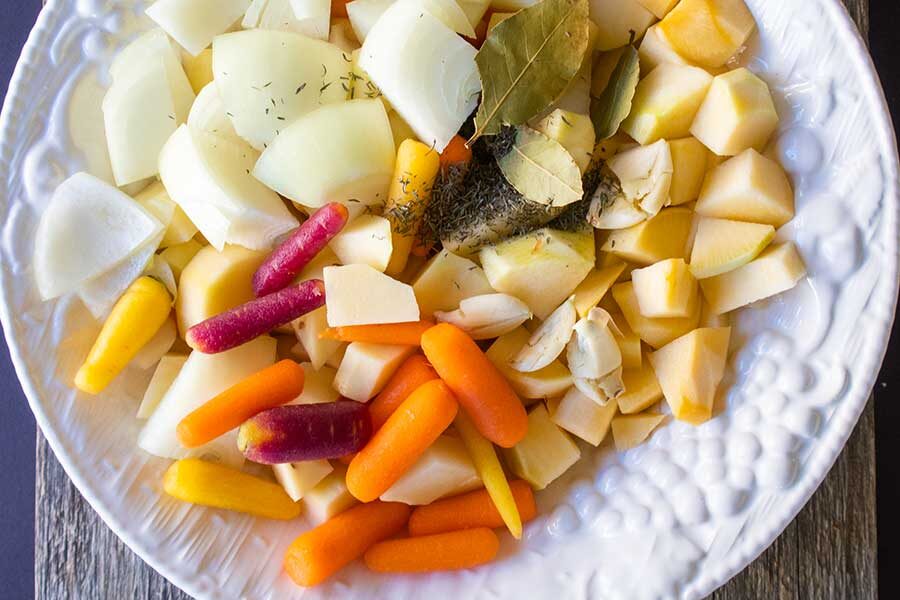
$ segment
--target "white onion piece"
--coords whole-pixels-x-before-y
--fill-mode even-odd
[[[215,82],[211,82],[200,91],[187,119],[188,126],[195,130],[226,137],[237,137],[233,124],[227,115]]]
[[[245,14],[250,5],[250,0],[158,0],[146,10],[147,15],[156,22],[183,47],[194,56],[199,54],[212,43],[214,37],[226,31]]]
[[[387,9],[397,1],[395,0],[353,0],[346,5],[349,20],[356,36],[360,42],[364,42],[369,32]]]

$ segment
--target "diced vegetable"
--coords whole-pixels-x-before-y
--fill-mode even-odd
[[[632,271],[633,290],[642,316],[656,318],[689,317],[696,312],[699,299],[699,290],[696,280],[692,274],[693,264],[690,269],[683,259],[666,259],[650,266]]]
[[[426,266],[413,282],[412,286],[423,317],[428,318],[438,311],[449,311],[458,308],[464,299],[490,293],[494,291],[481,267],[471,260],[459,256],[445,249],[429,260]]]
[[[617,263],[600,269],[592,269],[584,279],[573,292],[575,309],[579,318],[586,316],[591,309],[595,307],[606,294],[625,269],[625,264],[617,261]]]
[[[639,47],[640,69],[642,73],[649,73],[660,64],[665,63],[672,63],[684,65],[692,64],[683,57],[672,47],[665,34],[657,24],[651,26],[646,32]]]
[[[609,430],[610,424],[617,411],[616,401],[611,400],[604,406],[599,405],[591,398],[583,394],[578,388],[572,387],[561,400],[549,402],[549,412],[551,420],[560,427],[593,445],[598,446],[605,438]]]
[[[311,404],[332,402],[337,401],[340,397],[339,393],[333,388],[333,383],[337,370],[330,367],[324,366],[316,370],[312,364],[308,362],[303,362],[301,366],[304,372],[304,384],[302,393],[287,404]]]
[[[320,337],[322,333],[328,329],[326,307],[321,307],[296,320],[292,324],[297,338],[309,356],[313,367],[320,370],[325,364],[334,359],[346,347],[345,343]]]
[[[159,257],[168,264],[178,284],[180,279],[184,270],[191,261],[204,246],[194,238],[184,243],[169,247],[160,253]]]
[[[680,139],[668,141],[673,163],[673,171],[670,192],[670,205],[680,205],[697,199],[706,173],[710,153],[702,143],[692,136]]]
[[[157,23],[183,47],[194,56],[199,54],[212,43],[214,37],[224,32],[244,15],[250,5],[250,0],[158,0],[146,10],[147,15]]]
[[[366,406],[356,402],[341,400],[335,402],[281,406],[264,411],[246,420],[240,428],[238,438],[238,446],[248,459],[258,463],[273,464],[325,459],[335,459],[360,450],[368,441],[372,432],[371,423]]]
[[[499,540],[492,530],[485,528],[477,528],[458,531],[411,538],[387,540],[374,545],[364,555],[366,565],[370,570],[381,573],[419,573],[472,568],[492,561],[499,550]]]
[[[636,369],[624,369],[623,374],[623,380],[625,387],[625,392],[616,399],[621,414],[631,414],[643,411],[662,399],[663,394],[650,361],[644,361],[641,367]]]
[[[638,0],[638,2],[654,14],[657,18],[661,19],[665,17],[668,12],[672,10],[677,3],[678,0]]]
[[[671,258],[686,258],[687,243],[691,228],[692,212],[686,207],[670,207],[662,210],[654,217],[629,228],[610,232],[601,247],[603,251],[611,253],[623,260],[641,265],[647,265]]]
[[[385,272],[391,259],[393,248],[391,225],[386,218],[375,215],[364,214],[357,217],[346,226],[344,230],[331,241],[330,247],[338,257],[342,264],[365,264],[381,272]]]
[[[327,309],[328,325],[333,327],[411,322],[420,320],[420,313],[412,287],[395,280],[366,265],[349,265],[337,267],[325,267],[324,272],[325,287],[328,298]]]
[[[196,100],[192,106],[187,121],[188,127],[204,132],[224,137],[237,138],[237,134],[231,121],[227,114],[216,84],[212,82],[205,87],[199,92]]]
[[[166,248],[188,242],[196,235],[197,229],[178,205],[173,202],[161,182],[155,181],[133,198],[158,219],[166,227],[164,235],[159,245],[160,248]]]
[[[556,109],[536,124],[535,129],[561,144],[572,157],[583,174],[590,163],[595,143],[594,127],[588,115],[561,109]]]
[[[775,236],[775,228],[770,225],[751,223],[706,217],[700,217],[698,222],[691,253],[690,270],[695,278],[704,279],[728,272],[747,264],[762,252]]]
[[[694,313],[688,317],[682,318],[654,318],[644,317],[641,313],[632,282],[624,282],[613,286],[612,293],[615,300],[632,330],[645,342],[655,348],[659,348],[695,328],[699,320],[700,303],[696,301]]]
[[[285,556],[284,567],[291,579],[299,585],[309,587],[323,582],[349,563],[362,556],[372,545],[397,533],[404,527],[409,517],[409,508],[405,505],[398,503],[373,502],[353,508],[302,534],[291,544]]]
[[[641,367],[642,363],[642,352],[641,341],[639,337],[630,327],[624,317],[620,312],[616,312],[612,317],[618,331],[615,335],[622,355],[622,363],[623,369],[636,369]],[[612,305],[611,308],[619,308],[612,297],[607,296],[606,300]]]
[[[581,455],[579,448],[565,432],[552,422],[545,406],[541,403],[528,414],[528,426],[527,435],[514,447],[503,451],[508,465],[514,474],[527,481],[536,489],[543,489],[577,462]]]
[[[183,69],[188,79],[195,94],[200,94],[202,90],[212,82],[214,78],[212,68],[212,48],[206,48],[195,56],[186,52],[182,57]]]
[[[664,414],[642,413],[631,415],[622,415],[613,419],[611,427],[616,450],[622,452],[635,447],[644,442],[658,425],[666,418]]]
[[[364,502],[370,502],[380,496],[405,474],[426,450],[452,422],[458,410],[457,402],[450,390],[443,382],[435,380],[425,383],[409,396],[374,435],[371,440],[351,461],[347,474],[347,486],[355,497]]]
[[[496,444],[507,448],[516,444],[525,436],[527,428],[527,418],[522,404],[506,380],[471,338],[454,326],[444,323],[431,328],[422,337],[422,348],[425,355],[441,378],[453,392],[481,434]]]
[[[395,0],[354,0],[347,3],[346,8],[347,14],[357,38],[360,42],[364,42],[368,34],[385,11],[397,1]]]
[[[620,47],[640,38],[648,28],[655,20],[654,15],[637,0],[591,0],[590,17],[599,26],[598,38],[596,46],[596,50],[609,50]]]
[[[376,396],[385,386],[393,374],[400,366],[416,349],[412,346],[407,346],[358,342],[353,342],[347,348],[333,385],[344,397],[364,403]]]
[[[135,354],[131,362],[137,367],[145,370],[156,366],[161,359],[165,355],[170,351],[176,340],[177,336],[177,325],[171,310],[169,315],[153,337]],[[171,299],[172,288],[165,284]],[[161,283],[158,278],[153,278]]]
[[[658,26],[677,52],[695,64],[708,68],[721,67],[739,51],[755,28],[755,21],[743,0],[689,0],[678,4],[664,19]]]
[[[435,312],[435,318],[440,322],[449,323],[459,328],[475,340],[492,339],[505,334],[519,327],[533,316],[528,306],[519,299],[507,294],[486,294],[465,299],[460,303],[460,307],[456,311],[448,312]]]
[[[369,411],[372,422],[373,431],[378,431],[381,427],[403,402],[418,388],[429,381],[437,379],[437,375],[428,363],[424,356],[416,354],[406,359],[402,365],[396,370],[382,390],[369,405]]]
[[[421,536],[482,527],[493,529],[504,526],[504,522],[487,490],[477,490],[465,494],[437,501],[431,504],[414,509],[409,520],[409,531],[411,536]],[[521,480],[516,480],[509,483],[514,505],[523,523],[531,521],[537,513],[533,492],[529,484]]]
[[[187,360],[187,356],[177,355],[167,355],[161,359],[149,383],[136,416],[140,419],[146,419],[150,417],[175,380]]]
[[[338,465],[334,467],[334,471],[304,495],[303,502],[308,516],[311,523],[317,525],[323,523],[337,515],[355,506],[358,502],[350,493],[345,483],[346,475],[346,467]]]
[[[290,497],[296,502],[302,499],[306,493],[312,489],[328,476],[334,470],[327,460],[315,460],[293,463],[285,463],[273,465],[273,471],[278,481]]]
[[[457,437],[442,435],[430,446],[425,451],[412,467],[379,497],[384,501],[394,501],[412,505],[427,505],[438,499],[470,491],[482,486],[481,480],[464,445]]]
[[[192,458],[176,461],[165,473],[163,485],[166,493],[185,502],[236,511],[271,519],[290,520],[300,515],[300,507],[284,491],[279,485],[226,466]]]
[[[329,40],[332,5],[332,0],[289,0],[289,4],[297,22],[293,25],[293,29],[309,37],[322,40]]]
[[[535,372],[525,373],[513,369],[510,363],[528,343],[531,334],[524,328],[520,327],[498,338],[490,347],[486,353],[487,357],[504,376],[517,394],[528,399],[540,399],[554,397],[564,393],[573,383],[572,377],[568,369],[558,360],[553,361],[547,366]]]
[[[320,337],[346,342],[361,342],[373,344],[385,344],[419,346],[422,334],[435,324],[429,321],[415,321],[417,322],[372,325],[361,325],[330,328],[321,333]]]

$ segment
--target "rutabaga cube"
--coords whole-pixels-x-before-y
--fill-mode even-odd
[[[775,228],[769,225],[705,217],[700,217],[698,221],[690,258],[690,270],[697,279],[703,279],[726,273],[746,264],[762,252],[775,236]]]
[[[619,347],[622,357],[622,365],[623,369],[637,369],[641,367],[643,362],[641,340],[639,337],[631,328],[621,312],[612,312],[611,314],[617,333],[614,328],[615,339]],[[608,296],[604,299],[611,304],[613,308],[618,309],[612,296]]]
[[[754,149],[749,149],[713,168],[706,177],[695,208],[698,215],[767,224],[779,228],[794,217],[794,194],[790,183],[782,167],[776,162],[762,155]]]
[[[251,0],[158,0],[145,11],[154,21],[192,55],[197,55],[210,45],[216,36],[225,32],[242,17],[250,6]]]
[[[655,17],[661,19],[666,16],[667,13],[672,10],[679,0],[639,0],[637,1],[648,10],[653,13]]]
[[[273,470],[276,478],[286,492],[295,502],[300,500],[332,472],[333,468],[327,460],[313,460],[295,463],[286,463],[273,465]]]
[[[655,318],[645,317],[641,314],[633,283],[629,281],[615,285],[612,289],[612,295],[622,312],[629,326],[642,340],[654,348],[658,348],[694,329],[699,321],[700,303],[695,303],[695,312],[688,317],[680,318]]]
[[[591,271],[573,292],[576,311],[579,318],[583,318],[598,304],[625,269],[625,263],[616,260],[616,263],[599,269],[592,269]]]
[[[347,344],[334,340],[319,337],[328,327],[326,307],[321,307],[299,318],[292,323],[297,339],[309,356],[314,368],[320,369]]]
[[[582,114],[562,109],[556,109],[537,123],[535,129],[561,144],[569,153],[578,165],[583,174],[590,163],[595,144],[595,137],[594,128],[590,118],[587,114]]]
[[[334,368],[327,366],[323,366],[316,370],[311,363],[304,362],[301,366],[305,374],[303,392],[294,400],[288,404],[310,404],[334,402],[340,398],[340,394],[334,389],[333,383],[336,377],[337,372]]]
[[[348,345],[333,383],[334,388],[344,397],[360,402],[368,402],[382,390],[392,375],[414,351],[416,347],[356,342]]]
[[[367,265],[383,273],[389,264],[393,249],[390,222],[385,218],[375,215],[364,214],[358,217],[348,224],[344,228],[329,244],[343,265],[358,264]]]
[[[690,66],[689,62],[674,50],[663,32],[659,29],[658,25],[653,25],[647,30],[641,43],[639,49],[640,68],[642,73],[649,73],[659,65],[663,63],[672,63]]]
[[[620,452],[636,447],[645,441],[656,427],[660,425],[665,418],[663,414],[644,413],[632,415],[622,415],[613,419],[611,427],[616,450]]]
[[[347,510],[358,503],[349,491],[345,483],[346,473],[346,467],[335,465],[333,472],[305,494],[303,500],[307,514],[312,525],[316,526]]]
[[[673,171],[671,184],[669,192],[670,199],[669,204],[674,206],[691,202],[697,199],[705,177],[710,153],[702,143],[692,136],[680,139],[668,141],[673,163]]]
[[[612,231],[606,238],[601,247],[602,251],[610,253],[623,260],[641,265],[649,265],[670,258],[685,258],[687,242],[691,230],[692,214],[690,209],[683,207],[670,207],[662,210],[654,217],[626,229]]]
[[[330,327],[410,322],[419,320],[420,312],[412,287],[381,273],[367,265],[348,265],[336,267],[325,267],[324,274],[327,303],[327,320]]]
[[[777,127],[779,120],[769,88],[765,82],[744,67],[716,76],[691,126],[691,133],[717,155],[734,156],[749,148],[761,151]]]
[[[805,264],[791,241],[769,247],[751,262],[735,270],[701,281],[701,288],[713,314],[722,314],[791,289],[806,275]]]
[[[637,0],[590,0],[590,18],[599,28],[596,50],[606,51],[626,45],[641,38],[648,27],[652,25],[655,20],[654,15]]]
[[[663,393],[649,360],[644,360],[640,368],[623,370],[623,382],[626,392],[615,399],[621,414],[631,414],[643,411],[663,399]]]
[[[528,430],[525,438],[512,448],[502,450],[509,468],[515,475],[527,481],[536,489],[543,489],[559,477],[580,459],[581,453],[578,447],[567,434],[552,421],[544,404],[540,403],[528,414]]]
[[[400,502],[410,505],[426,505],[438,499],[463,493],[482,487],[482,483],[465,446],[459,438],[448,435],[442,435],[426,450],[411,468],[386,491],[381,495],[380,500],[388,502]]]
[[[615,400],[610,400],[605,406],[601,406],[573,386],[562,398],[548,402],[550,418],[555,424],[596,447],[604,440],[609,430],[610,424],[617,411],[617,405]]]
[[[693,63],[705,68],[714,69],[724,66],[728,60],[737,54],[755,28],[755,21],[743,0],[683,0],[660,22],[659,27],[672,45],[680,54]]]
[[[168,247],[160,253],[159,257],[167,263],[171,269],[177,283],[179,281],[184,270],[190,262],[205,246],[195,239],[191,239],[183,243]]]
[[[158,364],[143,397],[136,416],[140,419],[146,419],[150,417],[177,377],[186,361],[188,356],[172,354],[163,357]]]
[[[464,299],[494,292],[482,268],[472,261],[457,255],[445,249],[430,259],[424,268],[413,281],[412,286],[423,317],[429,318],[437,311],[448,311],[456,309]]]
[[[255,177],[284,196],[311,207],[318,207],[332,201],[365,205],[382,203],[386,198],[395,161],[395,148],[389,120],[382,101],[375,99],[360,99],[342,103],[323,106],[299,118],[272,141],[257,162],[253,172]]]
[[[573,383],[571,374],[566,366],[559,360],[555,360],[545,367],[536,371],[526,373],[513,369],[510,363],[528,343],[531,335],[524,327],[520,327],[511,332],[499,337],[487,350],[486,355],[510,383],[516,393],[523,398],[530,400],[550,398],[564,393]]]
[[[699,300],[698,285],[688,266],[683,259],[666,259],[650,266],[632,271],[632,280],[635,294],[642,316],[654,318],[688,317],[696,312]]]

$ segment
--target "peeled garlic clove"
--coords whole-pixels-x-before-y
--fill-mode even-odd
[[[602,308],[596,307],[590,310],[587,316],[587,319],[609,328],[613,333],[615,335],[619,337],[623,337],[623,334],[609,312]]]
[[[528,342],[510,362],[511,366],[519,372],[532,372],[540,370],[553,362],[563,351],[572,335],[573,328],[578,318],[573,296],[564,302],[533,332]]]
[[[638,146],[615,155],[607,163],[608,168],[618,180],[620,194],[612,195],[606,190],[607,205],[603,206],[602,184],[594,198],[601,205],[597,207],[597,219],[602,225],[593,224],[596,228],[607,229],[618,223],[618,228],[630,226],[656,215],[660,209],[668,204],[673,172],[673,161],[668,141],[660,140],[648,146]],[[590,209],[595,209],[593,201]],[[609,202],[611,195],[615,200]],[[593,212],[589,209],[589,217]]]
[[[587,219],[594,228],[611,230],[627,228],[646,220],[647,216],[641,209],[634,206],[624,195],[615,176],[607,169],[593,196],[587,215]]]
[[[597,384],[597,380],[593,379],[579,378],[574,378],[573,382],[576,388],[583,394],[597,404],[601,406],[606,406],[610,399],[605,393]]]
[[[448,312],[435,312],[436,321],[450,323],[460,328],[475,340],[490,339],[498,337],[514,330],[532,317],[532,313],[527,305],[519,299],[507,294],[496,293],[482,295],[464,299],[457,310]]]
[[[608,398],[612,399],[617,398],[625,392],[625,388],[623,378],[623,368],[620,366],[608,374],[597,381],[597,387],[603,391]]]
[[[608,325],[592,320],[589,315],[576,323],[573,329],[573,334],[567,346],[567,357],[569,368],[575,378],[600,379],[614,370],[621,367],[622,361],[621,352],[612,332]],[[599,317],[603,317],[599,313],[595,313]]]

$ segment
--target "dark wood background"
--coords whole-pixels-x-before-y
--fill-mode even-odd
[[[877,599],[876,474],[874,404],[871,400],[848,444],[826,480],[797,518],[765,553],[712,597],[720,600],[773,599]],[[71,484],[43,437],[38,433],[36,453],[35,594],[37,598],[120,599],[184,599],[189,597],[143,563],[109,530]],[[844,0],[861,31],[867,36],[869,24],[869,0]]]

